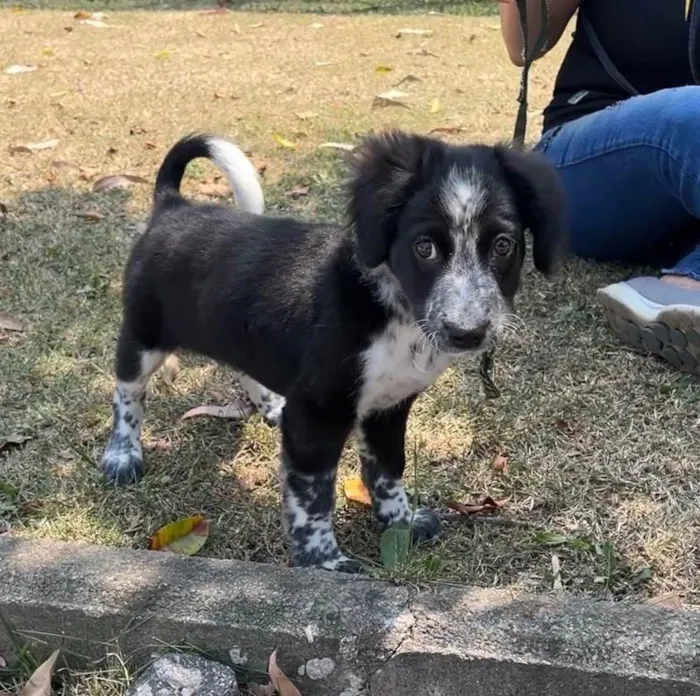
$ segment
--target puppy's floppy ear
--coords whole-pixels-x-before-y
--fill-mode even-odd
[[[375,268],[385,261],[395,235],[397,218],[405,204],[426,179],[432,169],[432,165],[442,154],[442,146],[438,141],[397,131],[368,136],[355,152],[351,160],[353,171],[349,189],[349,218],[355,229],[359,259],[370,268]]]
[[[525,228],[529,229],[533,237],[533,251],[535,266],[541,273],[548,274],[553,271],[560,254],[564,248],[567,236],[566,205],[563,187],[555,167],[541,154],[533,151],[525,152],[506,146],[496,146],[495,152],[506,180],[514,194],[518,213]]]

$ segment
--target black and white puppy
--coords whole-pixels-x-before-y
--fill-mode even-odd
[[[100,464],[109,481],[119,484],[138,480],[143,470],[140,436],[147,380],[173,350],[190,350],[227,364],[245,375],[244,384],[251,398],[272,421],[281,411],[282,447],[281,474],[285,525],[290,538],[292,560],[295,565],[357,571],[360,564],[347,558],[338,547],[332,528],[336,471],[343,445],[355,429],[365,483],[373,499],[373,512],[383,526],[411,522],[416,540],[430,539],[440,531],[437,517],[427,509],[412,510],[402,484],[405,427],[412,403],[458,356],[490,347],[502,330],[518,287],[525,250],[524,230],[533,233],[535,266],[546,274],[552,267],[563,236],[563,199],[555,171],[541,156],[500,146],[452,146],[434,139],[394,132],[367,138],[356,153],[349,189],[349,225],[320,224],[262,216],[263,198],[257,175],[247,158],[232,143],[210,136],[192,136],[178,142],[165,158],[157,177],[152,216],[147,230],[134,246],[125,271],[123,323],[117,346],[113,433]],[[178,190],[188,162],[200,156],[211,159],[227,173],[240,209],[194,204],[182,198]]]

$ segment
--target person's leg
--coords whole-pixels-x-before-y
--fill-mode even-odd
[[[695,248],[687,254],[687,232],[698,220],[696,230],[700,230],[700,101],[700,87],[681,87],[631,99],[598,113],[590,115],[545,134],[536,148],[548,155],[558,169],[567,193],[570,219],[570,249],[574,254],[603,261],[613,261],[651,265],[662,268],[662,278],[639,278],[600,289],[598,295],[617,334],[636,348],[660,355],[680,369],[700,374],[700,233],[695,232]]]

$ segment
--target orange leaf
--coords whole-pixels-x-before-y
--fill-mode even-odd
[[[371,499],[368,491],[361,479],[358,478],[354,479],[349,479],[344,482],[344,492],[347,499],[367,506],[371,506]]]
[[[494,500],[491,496],[487,496],[480,504],[466,504],[456,501],[451,501],[447,502],[447,507],[463,515],[470,515],[482,512],[488,512],[497,510],[503,508],[510,498],[499,501]]]
[[[300,696],[302,695],[280,668],[277,663],[277,649],[270,655],[268,668],[269,676],[275,688],[280,696]]]
[[[149,542],[149,549],[155,551],[166,551],[186,555],[194,555],[203,547],[207,540],[209,531],[209,521],[199,514],[167,524],[152,536]]]

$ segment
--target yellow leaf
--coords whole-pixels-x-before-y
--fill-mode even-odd
[[[55,56],[55,52],[53,48],[49,47],[45,47],[42,51],[42,55],[49,57]]]
[[[190,556],[195,554],[203,547],[207,540],[209,531],[209,521],[200,515],[195,515],[168,524],[163,527],[150,538],[149,549],[155,551],[166,551]]]
[[[431,102],[429,110],[429,113],[433,114],[437,114],[440,110],[441,106],[439,100],[436,98]]]
[[[279,133],[273,133],[273,137],[279,146],[284,148],[293,150],[297,149],[297,144],[285,138]]]
[[[163,49],[165,50],[163,50],[157,51],[154,55],[155,58],[163,60],[168,58],[172,55],[172,51]]]
[[[271,681],[280,696],[300,696],[302,695],[280,668],[277,663],[277,651],[275,650],[270,656],[269,660],[268,671]]]
[[[370,495],[362,480],[358,478],[359,479],[349,479],[344,482],[344,492],[347,499],[367,506],[371,506],[371,500]]]
[[[393,71],[393,67],[386,65],[378,65],[376,68],[376,72],[381,75],[385,75]]]

